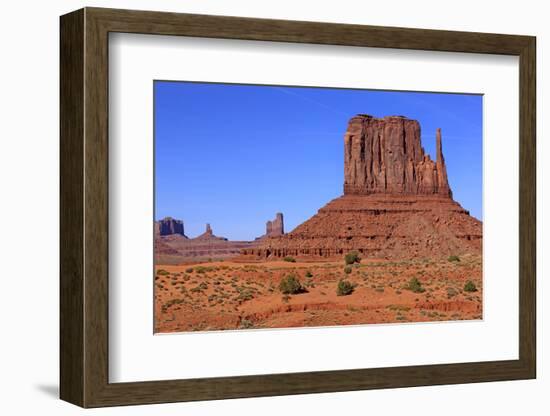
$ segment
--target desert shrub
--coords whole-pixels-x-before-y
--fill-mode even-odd
[[[249,329],[254,327],[254,325],[252,321],[246,319],[242,319],[239,326],[240,329]]]
[[[201,283],[197,285],[197,286],[190,289],[192,293],[193,292],[201,292],[207,289],[208,289],[208,284],[205,282],[201,282]]]
[[[447,287],[446,289],[447,293],[447,297],[450,298],[451,298],[458,295],[460,293],[453,287]]]
[[[185,303],[185,300],[183,299],[175,298],[177,299],[172,299],[168,301],[163,305],[162,306],[162,312],[167,312],[167,311],[171,306],[180,304]]]
[[[293,273],[280,280],[279,289],[283,294],[296,294],[300,293],[304,291],[304,289],[300,282]]]
[[[237,300],[243,301],[247,301],[253,299],[254,297],[253,293],[249,290],[244,290],[240,292],[236,299]]]
[[[348,267],[347,265],[344,269],[344,271],[346,274],[350,274],[352,271],[352,267],[348,265]]]
[[[356,251],[351,251],[345,255],[345,264],[350,265],[355,263],[359,263],[360,261],[359,253]]]
[[[448,261],[451,262],[460,262],[460,258],[456,255],[452,255],[448,257]]]
[[[415,293],[421,293],[425,291],[425,290],[422,286],[421,282],[415,277],[413,277],[409,282],[407,286],[407,289],[410,290]]]
[[[477,290],[477,288],[475,284],[470,280],[469,281],[468,280],[464,286],[464,291],[467,292],[476,292]]]
[[[159,269],[157,272],[158,275],[168,275],[171,274],[167,271],[163,269]]]
[[[338,297],[339,296],[343,296],[348,295],[352,293],[354,289],[354,285],[350,282],[346,280],[340,280],[337,285],[336,292]]]
[[[290,256],[287,256],[283,258],[284,261],[289,262],[295,263],[296,262],[295,258]]]
[[[194,270],[192,267],[191,268],[187,268],[185,271],[188,273],[192,273]]]
[[[307,271],[305,275],[308,279],[309,278],[313,277],[313,273],[312,275],[311,271]]]

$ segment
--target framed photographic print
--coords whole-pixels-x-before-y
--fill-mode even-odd
[[[89,8],[61,16],[61,399],[85,407],[93,407],[478,382],[535,378],[536,372],[535,293],[535,37]]]

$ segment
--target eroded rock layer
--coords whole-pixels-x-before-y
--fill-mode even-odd
[[[355,249],[365,257],[380,258],[430,258],[481,252],[482,230],[482,223],[473,217],[456,202],[451,199],[437,196],[367,195],[344,195],[330,202],[311,218],[284,236],[266,238],[258,246],[243,250],[242,254],[260,258],[275,258],[289,256],[339,257]]]

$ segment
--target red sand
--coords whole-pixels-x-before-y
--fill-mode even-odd
[[[155,286],[155,332],[167,332],[299,327],[454,320],[482,319],[482,277],[480,256],[466,255],[456,262],[446,260],[430,261],[405,261],[365,260],[351,267],[351,274],[344,273],[344,261],[316,262],[292,262],[278,261],[246,263],[229,261],[180,265],[160,265],[156,267]],[[280,280],[293,273],[308,292],[287,296],[278,291]],[[352,294],[337,297],[336,289],[339,279],[345,279],[356,285]],[[418,278],[424,290],[417,294],[406,288],[412,276]],[[464,292],[464,285],[469,279],[478,287],[476,292]]]

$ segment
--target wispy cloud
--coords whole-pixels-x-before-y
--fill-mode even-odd
[[[292,89],[288,88],[280,87],[274,87],[274,89],[282,93],[299,98],[304,101],[311,103],[326,109],[332,112],[336,113],[340,115],[348,116],[349,114],[311,98],[305,95],[298,93]]]

